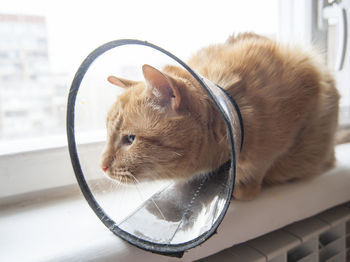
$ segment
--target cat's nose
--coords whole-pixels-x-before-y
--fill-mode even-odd
[[[100,165],[101,169],[105,172],[111,167],[113,159],[112,157],[107,155],[107,153],[104,153],[101,160]]]

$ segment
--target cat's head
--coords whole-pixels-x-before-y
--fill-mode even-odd
[[[134,181],[144,181],[163,178],[186,178],[199,169],[201,155],[208,144],[204,137],[203,126],[208,124],[198,113],[204,102],[202,98],[195,97],[198,90],[190,79],[181,76],[164,73],[148,65],[142,67],[145,82],[137,82],[112,76],[108,77],[108,82],[125,89],[112,106],[107,116],[107,140],[105,150],[102,156],[101,167],[109,177],[123,183]]]

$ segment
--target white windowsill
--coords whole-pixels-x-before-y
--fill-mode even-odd
[[[67,140],[66,136],[58,136],[56,137],[47,137],[28,140],[22,142],[20,141],[6,142],[9,144],[1,143],[0,164],[0,204],[3,204],[15,196],[74,184],[76,183],[75,175],[73,171],[67,145]],[[100,132],[81,134],[77,140],[79,144],[78,148],[80,161],[90,161],[97,164],[93,167],[93,171],[97,177],[102,174],[98,167],[100,157],[104,144],[104,134]],[[8,146],[5,154],[5,146]]]
[[[0,205],[0,258],[4,261],[141,261],[145,262],[179,261],[179,259],[157,255],[141,250],[126,243],[108,231],[89,207],[75,183],[74,185],[66,186],[56,190],[52,190],[27,195],[31,200],[23,200],[11,205]],[[290,221],[293,216],[297,216],[302,210],[301,206],[308,202],[311,208],[306,208],[306,213],[311,212],[308,216],[321,211],[313,210],[314,207],[329,202],[327,208],[349,200],[349,193],[346,189],[350,186],[348,177],[350,168],[347,158],[350,152],[350,144],[338,147],[337,151],[341,153],[343,172],[339,167],[328,174],[320,177],[320,183],[315,186],[312,181],[285,185],[265,190],[256,201],[246,202],[235,202],[234,206],[229,209],[224,221],[218,230],[218,234],[201,246],[185,254],[183,261],[190,261],[209,255],[234,244],[248,232],[260,235],[271,231],[271,224],[276,223],[277,217],[272,221],[270,216],[276,216],[276,214],[286,213],[285,220]],[[259,206],[265,206],[266,210],[263,215],[259,216],[259,223],[256,223],[255,216],[251,214]],[[292,222],[280,221],[277,228],[281,227]],[[298,212],[288,207],[289,205],[293,206],[298,205]],[[307,198],[301,196],[302,192],[309,194]],[[259,225],[264,220],[268,222],[265,226]],[[334,190],[341,187],[343,194]],[[323,195],[327,201],[318,200]],[[243,215],[243,219],[239,218],[238,213]],[[284,203],[288,202],[288,205],[283,205],[280,201]],[[252,228],[244,229],[244,225]],[[334,175],[342,179],[335,179]],[[256,224],[251,224],[253,219]],[[337,192],[336,195],[329,192]]]

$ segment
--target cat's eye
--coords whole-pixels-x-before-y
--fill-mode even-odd
[[[136,137],[136,135],[127,135],[123,137],[124,142],[127,144],[131,145],[134,141]]]

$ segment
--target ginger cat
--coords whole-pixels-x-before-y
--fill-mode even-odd
[[[229,38],[226,43],[211,46],[201,49],[188,61],[188,65],[198,73],[225,89],[235,100],[240,109],[244,123],[245,139],[237,164],[237,172],[234,193],[235,199],[248,200],[255,198],[261,190],[262,184],[284,183],[291,180],[317,175],[332,167],[334,163],[334,137],[337,126],[338,106],[339,97],[333,78],[327,68],[312,55],[296,47],[281,45],[265,37],[249,33]],[[215,105],[189,73],[180,67],[167,66],[161,71],[145,64],[142,69],[146,82],[137,82],[112,76],[108,78],[109,82],[125,89],[124,93],[119,97],[110,110],[107,117],[107,127],[108,137],[105,150],[102,157],[101,167],[110,178],[123,182],[167,178],[183,179],[216,169],[228,160],[230,154],[225,124]]]

